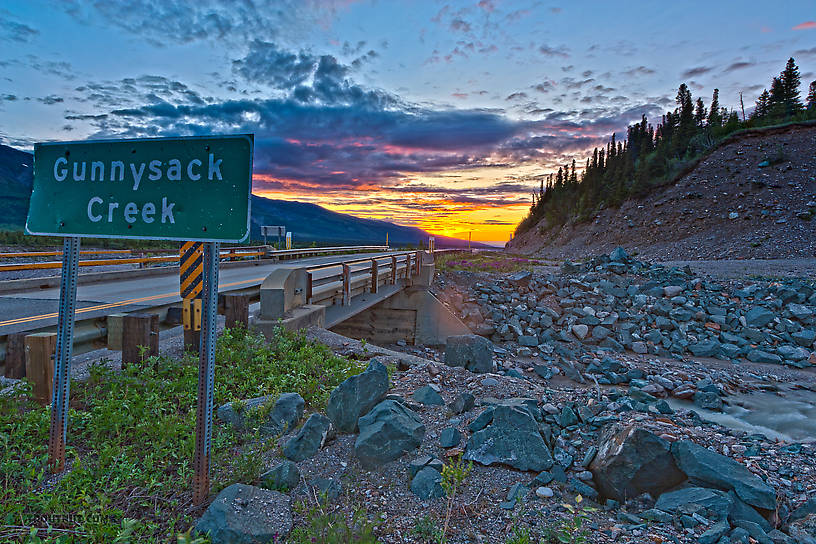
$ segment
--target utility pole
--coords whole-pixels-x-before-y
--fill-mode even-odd
[[[471,252],[471,243],[472,231],[469,231],[468,247],[468,251]]]

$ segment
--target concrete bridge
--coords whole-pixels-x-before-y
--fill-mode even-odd
[[[323,327],[353,338],[364,338],[375,343],[394,343],[399,340],[418,344],[431,345],[444,344],[447,336],[470,333],[469,329],[440,302],[429,290],[434,278],[434,253],[417,251],[367,257],[341,263],[333,263],[309,267],[293,265],[280,267],[269,275],[260,287],[260,310],[252,325],[270,337],[279,324],[291,330],[312,326]]]

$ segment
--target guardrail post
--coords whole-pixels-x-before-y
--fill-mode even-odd
[[[350,265],[343,263],[343,298],[342,303],[347,306],[351,304],[351,280]]]
[[[249,319],[249,296],[242,294],[223,294],[224,301],[225,323],[225,328],[233,328],[237,325],[241,324],[244,328],[248,327]]]
[[[421,250],[416,252],[415,274],[415,275],[419,275],[420,274],[422,259],[422,254]]]
[[[306,292],[305,296],[306,304],[312,304],[313,284],[312,272],[307,271],[306,276]]]
[[[371,293],[378,293],[379,273],[378,263],[376,259],[371,259]]]
[[[25,364],[25,339],[26,333],[11,333],[7,335],[5,365],[5,376],[9,378],[20,379],[24,378],[26,374]]]
[[[397,272],[397,260],[396,256],[391,256],[391,283],[392,285],[396,284]]]
[[[47,404],[51,399],[53,392],[54,368],[54,355],[56,351],[57,333],[34,333],[26,336],[24,341],[25,345],[25,371],[26,377],[33,385],[33,397],[42,404]]]
[[[122,354],[122,363],[123,369],[127,364],[141,363],[146,356],[157,356],[159,351],[158,314],[138,313],[133,313],[125,316],[123,323]]]

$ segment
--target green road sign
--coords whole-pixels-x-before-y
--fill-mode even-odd
[[[249,236],[253,135],[43,143],[34,145],[34,183],[26,227],[27,233],[66,236],[241,242]]]

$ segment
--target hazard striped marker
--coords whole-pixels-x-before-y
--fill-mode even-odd
[[[182,311],[184,331],[201,331],[201,297],[203,286],[203,242],[185,242],[182,246],[180,252],[180,294],[183,300]],[[185,344],[191,344],[193,349],[197,350],[198,337],[189,337],[189,341],[185,339]]]

